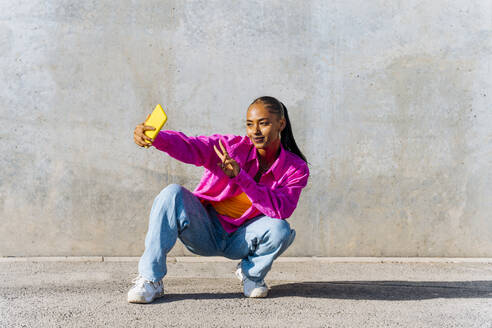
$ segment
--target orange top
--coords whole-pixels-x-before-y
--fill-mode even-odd
[[[232,218],[240,218],[246,210],[250,208],[252,204],[251,200],[248,197],[243,191],[242,193],[236,196],[226,199],[222,201],[209,201],[218,213]]]

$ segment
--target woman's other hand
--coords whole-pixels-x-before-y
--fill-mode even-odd
[[[222,152],[218,150],[216,146],[214,144],[214,149],[217,154],[221,160],[221,163],[216,164],[220,166],[225,174],[230,178],[232,178],[238,175],[240,170],[240,166],[239,165],[235,160],[230,157],[226,149],[223,145],[221,141],[222,140],[219,140],[219,144],[222,151]]]
[[[147,136],[146,136],[144,132],[148,130],[155,130],[155,128],[151,126],[147,125],[145,125],[145,122],[141,122],[143,123],[138,124],[135,129],[134,132],[134,140],[137,145],[147,148],[152,145],[152,142],[155,141]],[[150,115],[150,113],[147,118],[147,120]]]

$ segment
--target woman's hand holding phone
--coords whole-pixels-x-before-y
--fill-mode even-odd
[[[167,116],[164,110],[160,104],[157,104],[151,114],[148,115],[146,120],[135,128],[134,135],[134,139],[136,144],[142,147],[147,148],[151,146],[154,140],[158,133],[167,121]]]
[[[147,125],[145,125],[145,121],[137,125],[134,131],[134,140],[136,144],[142,147],[148,148],[148,147],[152,146],[152,143],[154,140],[145,135],[145,131],[150,130],[150,131],[155,130],[155,127]],[[146,120],[150,117],[150,114],[149,114]]]

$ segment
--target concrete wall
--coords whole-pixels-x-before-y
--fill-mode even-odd
[[[0,102],[2,130],[0,136],[0,256],[89,255],[140,256],[143,250],[149,211],[155,196],[169,183],[178,183],[194,190],[203,169],[180,163],[155,149],[144,150],[133,143],[133,130],[159,102],[164,105],[170,117],[166,129],[180,130],[190,135],[221,133],[243,134],[246,108],[256,96],[272,95],[285,102],[292,118],[295,137],[311,163],[311,178],[289,223],[297,230],[297,239],[285,256],[492,256],[492,146],[491,137],[492,115],[492,4],[488,1],[135,1],[2,0],[0,4]],[[189,254],[178,241],[172,255]]]

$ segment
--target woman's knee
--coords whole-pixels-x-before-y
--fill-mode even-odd
[[[184,190],[184,189],[185,188],[178,184],[170,184],[163,189],[160,192],[155,199],[161,202],[173,201],[173,203],[176,199],[181,197]]]
[[[291,239],[293,232],[288,222],[282,219],[269,218],[268,229],[268,239],[270,243],[278,247],[286,243],[291,243]]]
[[[182,198],[184,187],[177,184],[171,184],[162,189],[161,191],[155,198],[153,203],[151,212],[154,214],[150,216],[156,219],[162,219],[166,217],[174,220],[174,215],[169,215],[172,213],[176,213],[177,206],[182,202]]]
[[[183,192],[184,187],[178,184],[173,183],[166,186],[166,187],[162,189],[159,195],[165,195],[163,196],[173,195],[177,195]]]

